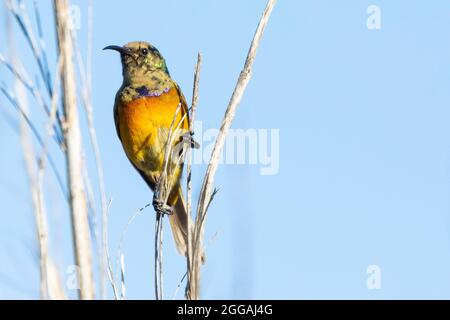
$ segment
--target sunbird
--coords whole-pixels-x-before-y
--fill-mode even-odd
[[[163,168],[165,154],[170,128],[177,128],[182,132],[189,133],[189,113],[185,98],[178,85],[170,76],[165,60],[159,51],[153,46],[145,41],[127,43],[123,46],[112,45],[103,48],[119,52],[121,57],[123,81],[115,97],[114,108],[114,118],[116,130],[126,155],[131,163],[150,188],[154,191]],[[170,224],[177,249],[181,255],[186,255],[188,236],[188,217],[180,181],[183,168],[183,163],[177,160],[179,152],[171,154],[168,163],[172,188],[171,186],[167,203],[171,212],[169,216]],[[180,140],[173,140],[173,150],[178,150],[175,146]],[[153,204],[159,208],[164,204],[158,203]]]

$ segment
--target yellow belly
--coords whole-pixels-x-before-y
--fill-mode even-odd
[[[177,90],[173,88],[169,92],[165,93],[158,97],[145,97],[139,98],[127,103],[120,104],[118,108],[118,128],[124,149],[128,157],[138,169],[150,176],[159,175],[162,169],[166,143],[170,127],[174,118],[175,113],[180,102],[180,98]],[[178,113],[175,122],[174,127],[178,126],[182,135],[188,130],[188,120],[186,115],[186,108],[184,105]],[[184,116],[183,123],[180,122]]]

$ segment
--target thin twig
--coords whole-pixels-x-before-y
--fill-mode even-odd
[[[125,275],[125,260],[123,252],[120,257],[120,261],[121,279],[121,300],[125,300],[126,298],[126,294]]]
[[[43,80],[47,87],[48,92],[50,97],[52,96],[52,91],[50,79],[49,74],[45,69],[43,59],[41,47],[34,34],[28,14],[26,8],[25,3],[21,2],[18,6],[10,0],[6,1],[7,7],[10,11],[16,20],[32,51],[34,57],[36,61]]]
[[[40,12],[38,7],[37,0],[33,0],[33,4],[38,32],[39,40],[39,44],[41,55],[42,53],[43,68],[46,74],[46,82],[50,84],[52,82],[49,69],[48,60],[45,48],[46,48],[42,25]],[[54,87],[53,90],[49,90],[51,94],[54,90]]]
[[[0,90],[10,103],[23,118],[28,126],[35,137],[38,143],[42,147],[44,147],[45,143],[39,132],[31,120],[28,116],[26,111],[21,107],[13,93],[8,90],[4,85],[5,84],[0,83]],[[68,198],[66,189],[60,174],[52,157],[48,154],[48,159],[49,163],[57,181],[61,191],[63,194],[64,198]]]
[[[53,86],[53,94],[51,102],[51,110],[47,128],[47,137],[44,145],[41,151],[38,162],[37,183],[39,190],[41,190],[39,200],[42,215],[44,212],[44,197],[42,191],[44,187],[44,179],[46,160],[48,157],[48,139],[53,136],[54,132],[53,128],[56,118],[58,96],[59,76],[61,72],[61,59],[58,59],[57,68],[56,67],[57,72]],[[49,256],[46,256],[45,266],[47,273],[46,279],[47,283],[49,298],[56,299],[66,298],[64,292],[60,285],[60,279],[57,278],[58,274],[55,267],[55,272],[50,273],[49,265],[51,261]],[[47,242],[48,238],[46,228],[46,220],[44,215],[38,218],[38,227],[39,239],[44,238]],[[50,286],[50,279],[54,279],[53,283],[56,285],[56,289]],[[42,246],[47,245],[47,243],[43,243],[39,245]],[[39,231],[40,227],[43,231]],[[39,240],[43,242],[44,240]],[[64,294],[64,296],[60,295]]]
[[[107,266],[108,276],[112,287],[115,300],[119,300],[118,290],[116,286],[116,283],[114,278],[114,274],[113,270],[109,253],[109,249],[108,224],[110,208],[112,201],[111,199],[107,207],[107,212],[106,223],[103,227],[106,234],[105,245],[106,246],[105,251],[106,249],[105,255],[106,253]]]
[[[140,208],[128,219],[127,223],[124,228],[123,228],[119,239],[119,243],[117,248],[116,265],[120,263],[120,258],[123,253],[123,249],[122,251],[124,240],[129,228],[136,218],[139,215],[147,208],[151,206],[150,202],[144,206]]]
[[[23,1],[19,1],[19,5],[15,2],[11,0],[5,0],[6,6],[15,19],[21,30],[32,52],[43,80],[46,86],[47,92],[49,97],[53,96],[51,83],[50,72],[48,66],[47,56],[45,52],[45,42],[36,40],[25,3]],[[58,111],[57,112],[57,119],[59,130],[56,136],[60,141],[61,147],[64,147],[62,143],[62,121]],[[42,41],[42,32],[40,24],[40,16],[38,8],[35,2],[35,14],[37,18],[38,32]]]
[[[90,61],[92,53],[88,53],[87,66],[85,70],[81,53],[75,41],[76,37],[75,33],[73,33],[73,42],[75,47],[76,59],[79,69],[81,81],[84,85],[81,91],[82,103],[85,111],[90,141],[94,154],[100,199],[102,216],[101,221],[103,226],[106,222],[106,210],[107,204],[104,177],[104,173],[99,145],[95,128],[92,103],[92,97],[91,78],[90,73],[91,65]],[[105,234],[102,230],[102,238],[99,252],[100,278],[101,299],[106,299],[105,278],[106,255],[104,254],[105,250]],[[88,22],[88,39],[91,39],[92,27],[92,22]],[[92,13],[91,11],[88,17],[92,21]],[[88,52],[92,51],[91,47],[88,43]]]
[[[45,206],[43,202],[43,190],[38,180],[35,175],[36,170],[35,157],[35,151],[32,144],[26,123],[23,117],[20,117],[20,121],[21,141],[25,163],[25,166],[29,182],[35,218],[39,252],[40,280],[40,298],[44,300],[49,299],[49,284],[48,280],[49,276],[48,269],[48,234],[46,218]],[[18,103],[23,111],[27,112],[28,108],[28,104],[24,87],[17,79],[15,86],[18,102]]]
[[[20,124],[21,141],[25,163],[25,167],[29,182],[35,218],[39,252],[40,280],[40,295],[41,299],[65,299],[65,293],[63,288],[62,288],[58,270],[54,267],[49,253],[48,238],[47,215],[44,200],[44,191],[42,179],[43,174],[42,161],[38,161],[38,169],[36,169],[36,164],[35,151],[29,133],[29,117],[19,116]],[[18,107],[25,116],[28,111],[28,102],[26,92],[26,86],[18,76],[14,76],[15,84],[16,100],[12,96],[9,100],[15,100]],[[7,21],[7,34],[11,60],[10,70],[18,70],[20,63],[14,51],[15,49],[14,40],[9,18]],[[51,135],[51,128],[49,128],[49,135]],[[52,104],[56,105],[55,101],[52,100]],[[60,72],[59,67],[56,72]],[[56,88],[57,83],[53,84]]]
[[[105,271],[106,265],[106,260],[105,247],[106,235],[103,229],[107,220],[106,203],[106,192],[104,178],[104,172],[102,164],[101,155],[94,123],[92,101],[92,75],[93,29],[93,0],[88,0],[88,7],[87,32],[87,47],[86,70],[85,89],[88,103],[84,104],[88,121],[88,125],[91,143],[94,153],[101,204],[102,220],[102,240],[100,260],[100,296],[102,299],[106,299],[106,275]]]
[[[178,293],[184,280],[187,278],[187,272],[185,272],[183,276],[179,282],[174,293],[172,300],[175,300]]]
[[[58,94],[57,89],[59,85],[59,81],[62,68],[61,57],[59,57],[57,64],[57,72],[53,86],[53,91],[52,89],[53,95],[51,101],[51,108],[47,128],[47,137],[42,148],[41,154],[39,158],[40,168],[43,171],[45,168],[45,160],[48,156],[47,152],[48,150],[48,137],[52,137],[55,133],[54,128],[54,124],[56,120],[57,105],[58,99]]]
[[[15,78],[21,82],[30,93],[41,108],[43,109],[47,116],[50,116],[50,108],[42,96],[39,89],[37,87],[33,82],[29,80],[29,77],[24,69],[19,70],[18,66],[16,66],[9,62],[0,53],[0,61],[12,74]],[[63,149],[62,136],[60,127],[57,127],[55,123],[54,128],[56,132],[55,139],[58,145]]]
[[[188,230],[187,260],[187,280],[186,291],[185,295],[190,297],[190,293],[188,291],[190,279],[190,272],[189,272],[192,268],[191,264],[192,262],[192,235],[193,231],[191,206],[192,208],[192,188],[191,184],[192,176],[191,168],[192,160],[192,149],[190,145],[188,147],[186,163],[187,181],[187,200]],[[189,129],[192,138],[194,135],[194,127],[197,103],[198,103],[198,95],[202,57],[199,51],[197,58],[197,61],[195,69],[192,99],[190,116]]]
[[[163,273],[162,256],[163,222],[163,217],[164,215],[160,212],[156,212],[155,235],[155,269],[154,267],[155,273],[155,300],[163,300]]]

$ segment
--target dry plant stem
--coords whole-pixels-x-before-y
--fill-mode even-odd
[[[192,149],[190,145],[188,147],[186,170],[187,174],[187,203],[188,225],[188,236],[187,259],[187,274],[186,297],[190,296],[189,288],[190,278],[190,272],[188,271],[192,269],[191,262],[192,264],[192,235],[193,229],[191,217],[192,217],[191,206],[192,208],[192,188],[191,183],[192,175],[191,171],[192,155]],[[200,72],[202,60],[202,57],[200,53],[198,53],[194,76],[194,81],[192,98],[190,118],[189,129],[192,136],[194,135],[194,126],[197,103],[198,103],[198,92],[200,77]]]
[[[225,113],[218,136],[213,149],[210,161],[203,182],[198,202],[196,220],[194,232],[192,259],[190,274],[190,279],[188,291],[190,294],[188,299],[199,299],[200,295],[199,289],[200,285],[200,278],[201,258],[203,242],[204,226],[208,207],[214,194],[214,179],[222,150],[224,145],[225,139],[235,115],[236,110],[240,102],[251,76],[252,65],[265,28],[268,21],[276,0],[269,0],[267,4],[257,28],[255,34],[248,52],[244,67],[241,72]]]
[[[46,71],[46,81],[49,85],[51,82],[50,74],[47,56],[45,48],[46,47],[45,42],[42,25],[41,16],[39,11],[38,6],[37,0],[34,0],[33,3],[34,10],[36,23],[38,31],[39,43],[40,49],[42,53],[43,66],[45,71]]]
[[[39,193],[39,210],[36,210],[36,217],[38,233],[39,243],[41,255],[41,269],[44,269],[44,273],[42,270],[40,275],[45,274],[45,285],[47,292],[47,297],[53,298],[52,297],[49,291],[49,279],[50,275],[48,272],[49,268],[48,267],[49,260],[48,259],[48,238],[47,225],[45,213],[45,209],[43,193],[43,181],[45,169],[45,160],[47,153],[47,146],[48,142],[46,141],[42,149],[41,155],[38,162],[38,170],[36,182]],[[53,131],[52,128],[56,114],[56,109],[57,105],[56,103],[57,95],[56,91],[53,91],[52,104],[52,108],[50,114],[48,130],[48,136],[51,136]],[[60,66],[58,62],[58,74],[60,71]],[[57,81],[55,81],[55,88],[57,84]],[[33,152],[30,147],[31,155]],[[41,291],[43,285],[41,283]]]
[[[21,120],[21,139],[27,174],[29,181],[31,192],[32,200],[35,216],[37,233],[38,237],[39,251],[40,279],[40,298],[44,300],[49,299],[48,284],[48,238],[45,207],[44,209],[43,200],[42,189],[35,177],[36,168],[34,155],[35,155],[26,126],[23,120]]]
[[[31,120],[28,116],[26,111],[22,109],[21,105],[13,95],[0,83],[0,90],[11,104],[17,111],[23,119],[35,137],[40,146],[44,147],[45,144],[43,139]],[[60,175],[55,164],[55,163],[50,155],[47,156],[48,160],[63,195],[66,197],[66,193],[65,188]]]
[[[23,33],[31,49],[38,66],[41,76],[45,83],[50,96],[52,95],[51,89],[51,85],[48,71],[44,66],[45,62],[43,61],[42,48],[40,44],[35,37],[27,11],[23,2],[18,6],[11,0],[7,0],[6,4],[8,8],[11,12],[15,18]]]
[[[163,169],[158,180],[158,182],[154,192],[154,203],[155,200],[161,204],[166,205],[172,186],[173,180],[171,177],[172,172],[168,172],[169,166],[168,166],[174,140],[177,136],[174,132],[178,132],[180,126],[183,122],[187,114],[183,116],[175,128],[174,127],[176,119],[181,109],[181,102],[175,111],[171,125],[169,129],[167,141],[164,150],[164,154]],[[155,235],[155,300],[163,300],[163,260],[162,256],[163,232],[163,217],[165,213],[163,210],[159,210],[155,208],[156,212]]]
[[[163,278],[162,255],[162,249],[163,227],[163,214],[160,212],[156,212],[155,236],[155,269],[154,267],[155,273],[155,300],[163,300]]]
[[[37,184],[39,189],[41,190],[40,195],[40,202],[43,213],[45,208],[43,195],[44,185],[44,177],[46,165],[46,161],[48,158],[48,148],[49,138],[55,134],[54,129],[57,113],[58,90],[59,82],[62,66],[60,57],[58,58],[57,67],[57,72],[53,86],[51,101],[51,108],[47,128],[47,137],[38,160]],[[66,299],[66,295],[60,279],[60,274],[52,262],[50,256],[47,254],[46,261],[47,279],[48,297],[51,299]],[[38,229],[39,237],[40,238],[44,236],[40,233],[47,230],[45,215],[38,217]],[[45,243],[40,243],[41,247]],[[40,227],[43,231],[39,231]],[[47,236],[45,236],[46,240]]]
[[[173,296],[172,300],[175,300],[179,291],[184,280],[187,276],[187,271],[180,280],[179,284],[177,286]]]
[[[126,293],[125,274],[125,259],[123,254],[121,254],[120,259],[121,280],[121,300],[125,300],[126,298]]]
[[[104,179],[104,173],[99,145],[95,128],[94,122],[92,102],[91,72],[92,46],[92,1],[89,1],[88,8],[88,54],[86,72],[85,70],[80,50],[76,46],[76,60],[79,67],[80,76],[83,84],[82,93],[82,100],[87,120],[90,142],[94,153],[100,199],[102,216],[101,214],[102,234],[101,245],[99,250],[100,295],[102,299],[106,299],[106,272],[105,272],[107,263],[105,243],[106,243],[106,234],[103,227],[107,222],[107,203]],[[72,42],[76,45],[76,40]]]
[[[109,246],[108,225],[110,208],[112,201],[111,199],[107,207],[107,211],[106,222],[103,226],[104,229],[103,232],[106,233],[105,244],[105,248],[106,252],[105,252],[107,263],[107,265],[108,277],[112,287],[115,300],[119,300],[119,296],[118,291],[114,277],[114,273],[113,270],[109,253]]]
[[[16,98],[8,97],[11,103],[15,103],[20,111],[20,134],[25,163],[25,167],[29,182],[37,233],[39,253],[40,277],[40,295],[41,299],[65,299],[66,297],[61,281],[59,272],[52,262],[48,247],[48,239],[47,216],[45,207],[43,175],[44,177],[45,164],[47,157],[55,172],[58,182],[61,182],[53,163],[46,153],[48,142],[48,138],[54,134],[53,128],[57,105],[57,94],[53,94],[51,103],[52,107],[48,112],[49,117],[48,136],[44,141],[34,127],[28,116],[28,104],[26,90],[30,90],[30,82],[26,80],[27,76],[22,76],[26,73],[14,52],[15,48],[10,24],[8,18],[7,33],[11,59],[12,63],[9,63],[0,55],[0,61],[5,64],[14,76]],[[36,136],[42,148],[41,154],[36,167],[36,154],[30,137],[29,130],[30,128]],[[44,103],[38,97],[42,98],[38,90],[34,89],[32,93],[36,99],[37,104]],[[60,64],[58,59],[57,69],[57,73],[60,74]],[[57,80],[53,85],[53,93],[58,85]],[[7,4],[11,4],[8,0]]]
[[[137,210],[129,219],[127,223],[123,229],[120,236],[119,243],[117,249],[117,264],[120,264],[121,272],[121,276],[122,294],[125,290],[125,285],[124,274],[125,276],[124,267],[124,256],[122,248],[125,237],[128,229],[134,221],[136,217],[140,214],[147,208],[152,205],[149,203]],[[118,300],[118,294],[116,291],[116,286],[114,280],[114,276],[112,275],[112,271],[111,262],[109,256],[109,251],[107,251],[107,263],[110,271],[110,279],[115,295],[115,299]],[[109,247],[107,245],[107,250]]]
[[[77,92],[73,62],[73,47],[70,27],[68,24],[68,0],[53,0],[58,40],[58,45],[62,61],[63,69],[62,68],[63,105],[66,121],[63,126],[64,136],[67,148],[66,154],[66,158],[68,174],[69,195],[72,223],[72,230],[74,241],[75,260],[78,267],[80,294],[81,299],[94,299],[94,288],[92,264],[92,257],[88,221],[86,197],[84,191],[83,178],[82,147],[76,96]]]
[[[35,216],[38,239],[40,274],[40,298],[44,300],[49,299],[48,270],[48,235],[46,219],[46,215],[41,185],[35,175],[36,170],[35,159],[35,154],[26,124],[21,116],[20,126],[21,136],[21,140],[25,162],[26,170],[29,181],[33,205]],[[23,87],[16,82],[16,89],[19,98],[19,102],[24,110],[26,110],[26,96],[23,91]]]
[[[104,172],[102,164],[101,155],[94,124],[92,103],[86,105],[86,113],[88,117],[88,123],[92,147],[93,147],[96,164],[98,182],[101,200],[102,216],[101,228],[102,234],[102,252],[100,266],[100,296],[103,300],[107,298],[106,283],[106,271],[105,273],[107,263],[106,250],[106,232],[104,232],[105,225],[107,222],[107,202],[104,178]],[[93,0],[88,0],[88,15],[87,38],[86,80],[86,88],[88,99],[92,102],[92,62],[93,40]]]
[[[25,70],[19,70],[19,68],[10,63],[0,54],[0,61],[13,75],[16,80],[20,81],[31,94],[35,100],[48,116],[50,115],[50,109],[43,98],[41,93],[33,82],[29,80],[29,78]],[[61,141],[61,137],[57,134],[55,137],[56,142],[62,147]],[[55,131],[60,132],[56,129],[60,128],[55,125]]]

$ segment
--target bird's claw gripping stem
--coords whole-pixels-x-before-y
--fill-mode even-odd
[[[190,131],[190,132],[185,133],[182,138],[184,142],[188,144],[191,148],[195,149],[199,149],[200,148],[200,144],[196,141],[195,142],[193,135],[194,137],[194,132]]]
[[[161,200],[154,196],[152,204],[156,212],[157,212],[163,215],[172,215],[173,213],[173,208]]]

